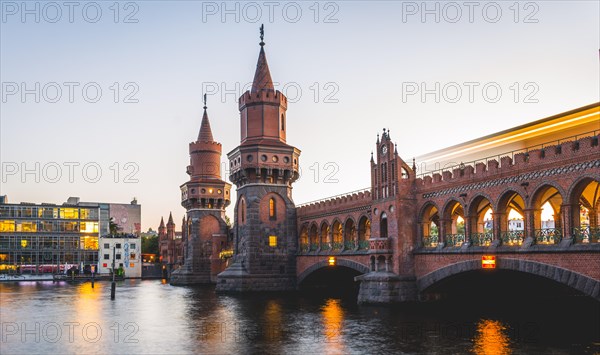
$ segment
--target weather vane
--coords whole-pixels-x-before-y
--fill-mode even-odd
[[[260,38],[261,40],[260,45],[263,46],[264,44],[264,24],[261,24],[260,29]]]
[[[207,101],[207,95],[205,92],[203,96],[204,109],[208,108],[207,107],[206,105]]]

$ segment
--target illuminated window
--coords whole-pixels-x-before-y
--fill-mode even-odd
[[[80,232],[85,233],[98,233],[98,222],[81,222],[81,227]]]
[[[98,237],[86,236],[80,238],[80,245],[82,249],[89,250],[97,250],[98,248]]]
[[[269,215],[270,219],[275,219],[276,217],[276,203],[274,198],[271,198],[269,201]]]
[[[3,220],[1,221],[0,222],[0,232],[14,232],[15,230],[15,224],[14,220]]]
[[[17,231],[26,232],[37,232],[37,223],[35,222],[17,222],[17,228],[16,226]]]
[[[277,247],[277,236],[269,236],[269,246],[272,247]]]
[[[130,267],[133,268],[134,266],[134,264],[132,263],[130,263]]]
[[[79,217],[79,210],[76,208],[61,208],[60,211],[60,218],[69,219],[78,219]]]
[[[136,258],[136,254],[135,253],[131,253],[130,255],[130,259],[133,260],[137,259]]]

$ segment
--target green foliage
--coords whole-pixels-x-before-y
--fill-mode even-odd
[[[159,253],[158,236],[146,236],[142,237],[142,253],[146,253],[159,255]]]
[[[109,231],[111,235],[117,235],[120,230],[122,230],[122,229],[118,224],[114,222],[114,218],[112,216],[109,221]]]

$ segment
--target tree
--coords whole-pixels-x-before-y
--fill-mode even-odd
[[[143,237],[142,238],[142,253],[154,254],[159,255],[158,236],[145,236]]]
[[[109,221],[109,231],[111,235],[117,235],[119,231],[120,230],[122,229],[118,224],[114,222],[114,218],[112,216]]]

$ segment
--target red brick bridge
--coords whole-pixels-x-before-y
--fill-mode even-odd
[[[297,283],[299,287],[323,270],[331,269],[329,258],[337,269],[353,270],[360,283],[359,302],[398,302],[417,299],[432,286],[453,276],[482,269],[482,256],[495,256],[496,269],[527,273],[565,285],[600,301],[600,228],[598,224],[600,199],[600,153],[598,131],[545,144],[417,176],[414,160],[411,168],[400,158],[388,133],[384,131],[381,139],[377,138],[377,154],[371,161],[371,188],[298,206],[297,219],[299,246],[297,261]]]

